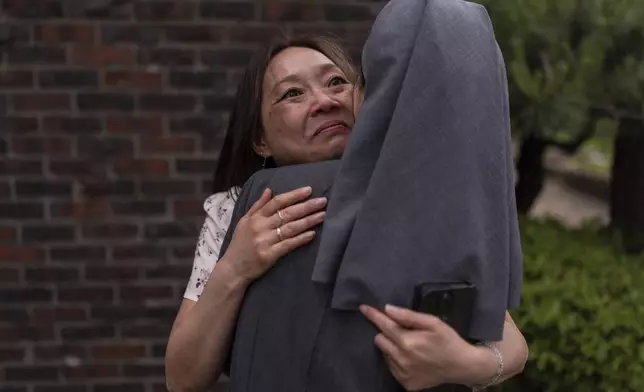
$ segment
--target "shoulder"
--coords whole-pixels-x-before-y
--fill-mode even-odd
[[[205,201],[203,205],[204,210],[211,218],[219,215],[225,211],[233,211],[235,204],[236,192],[239,192],[235,187],[230,190],[225,192],[220,192],[210,195]]]

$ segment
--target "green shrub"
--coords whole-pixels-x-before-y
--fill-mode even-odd
[[[567,230],[554,221],[539,222],[526,220],[521,224],[524,258],[524,283],[521,307],[513,312],[513,316],[527,339],[530,349],[530,360],[523,374],[503,387],[507,391],[604,391],[608,392],[644,391],[644,257],[627,256],[596,228],[590,227],[578,230]]]

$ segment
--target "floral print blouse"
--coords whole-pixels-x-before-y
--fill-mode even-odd
[[[207,215],[199,236],[196,248],[192,271],[184,296],[185,299],[197,301],[201,295],[204,287],[218,259],[222,243],[227,230],[230,223],[235,204],[230,192],[221,192],[212,195],[204,202],[204,209]]]

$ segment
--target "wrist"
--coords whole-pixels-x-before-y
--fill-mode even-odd
[[[465,376],[466,385],[475,386],[486,385],[496,377],[498,369],[498,361],[494,352],[488,348],[483,346],[471,346],[471,349],[465,359],[464,369],[467,369]]]
[[[250,284],[252,280],[248,278],[237,272],[237,270],[229,259],[224,256],[216,263],[214,268],[222,279],[226,284],[230,290],[234,291],[237,289],[245,290]]]

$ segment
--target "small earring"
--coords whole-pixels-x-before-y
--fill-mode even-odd
[[[262,158],[263,156],[262,169],[265,169],[266,165],[267,157],[262,154],[261,153]]]

